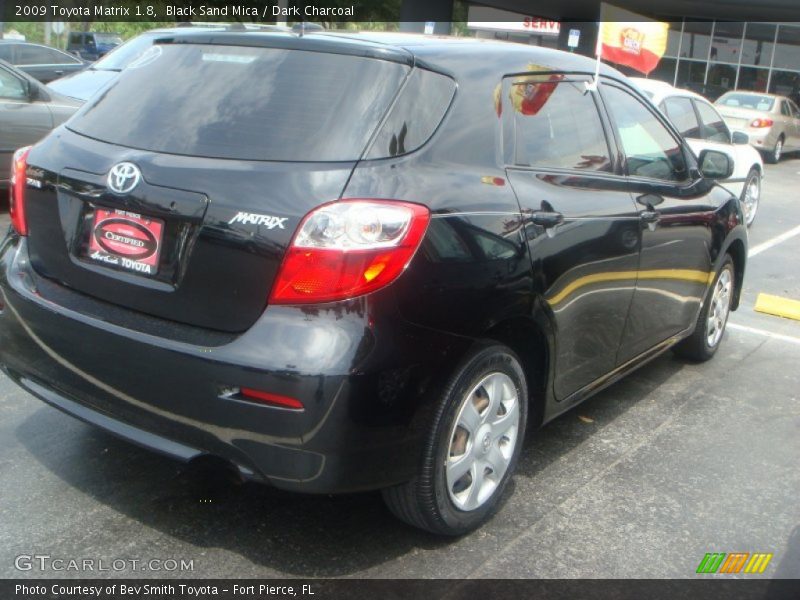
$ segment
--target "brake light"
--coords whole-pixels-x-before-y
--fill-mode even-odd
[[[17,149],[13,154],[10,177],[9,194],[9,211],[13,228],[20,235],[27,236],[28,232],[25,211],[25,195],[26,181],[27,159],[31,146]]]
[[[772,119],[768,118],[756,118],[750,123],[750,127],[756,128],[760,128],[771,127],[774,123]]]
[[[354,297],[373,292],[391,283],[402,273],[412,259],[422,240],[430,218],[428,209],[418,204],[389,200],[346,199],[322,206],[309,213],[302,221],[287,252],[273,287],[270,299],[270,304],[296,304],[330,302]]]

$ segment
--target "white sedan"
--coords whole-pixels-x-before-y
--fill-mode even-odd
[[[703,150],[710,149],[725,152],[733,158],[734,172],[730,179],[720,182],[740,198],[748,227],[752,224],[756,216],[764,177],[764,168],[761,156],[749,143],[748,135],[741,132],[732,133],[714,106],[703,97],[693,92],[676,88],[667,83],[655,80],[640,78],[631,78],[636,84],[667,117],[685,138],[696,155]]]

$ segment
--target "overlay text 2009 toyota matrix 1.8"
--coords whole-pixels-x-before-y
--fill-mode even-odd
[[[669,348],[694,360],[709,359],[720,345],[729,311],[737,307],[744,272],[747,241],[740,204],[714,180],[731,176],[728,155],[708,150],[696,158],[660,113],[617,72],[605,66],[593,87],[591,59],[525,45],[408,36],[207,32],[173,35],[159,41],[71,119],[34,147],[16,152],[13,166],[12,227],[0,251],[0,363],[25,390],[72,415],[179,460],[221,456],[247,478],[299,492],[329,493],[381,489],[389,507],[400,519],[433,532],[456,535],[478,527],[496,508],[520,454],[524,435]]]

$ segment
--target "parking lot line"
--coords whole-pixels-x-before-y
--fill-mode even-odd
[[[800,234],[800,225],[790,230],[772,238],[758,245],[751,248],[748,253],[748,257],[752,258],[753,257],[785,241]]]
[[[800,301],[773,295],[763,293],[759,293],[754,308],[755,311],[777,316],[796,320],[800,320]]]
[[[742,325],[730,322],[728,322],[727,327],[734,330],[763,336],[782,341],[798,345],[800,345],[800,337],[781,334],[758,328]]]

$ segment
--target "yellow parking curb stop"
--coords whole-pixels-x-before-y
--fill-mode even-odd
[[[760,293],[757,298],[754,308],[755,311],[782,317],[796,320],[800,320],[800,301],[762,293]]]

